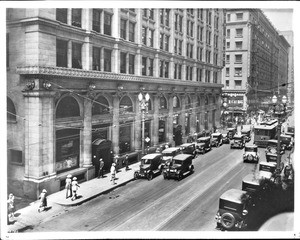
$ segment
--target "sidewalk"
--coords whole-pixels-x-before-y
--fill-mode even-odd
[[[22,209],[18,209],[15,213],[15,218],[10,220],[11,222],[8,226],[8,232],[12,233],[24,231],[28,229],[33,229],[34,226],[44,221],[46,221],[58,215],[68,211],[68,208],[74,206],[79,205],[96,197],[102,194],[107,193],[112,190],[126,184],[134,179],[134,171],[139,169],[140,162],[138,162],[133,164],[129,165],[129,170],[125,171],[125,168],[121,168],[116,175],[115,185],[114,186],[110,180],[110,173],[105,174],[104,177],[99,179],[97,178],[81,183],[78,192],[78,198],[73,201],[70,198],[66,199],[66,191],[62,190],[58,192],[52,194],[47,197],[49,209],[43,212],[38,213],[39,200],[33,202],[28,206]]]

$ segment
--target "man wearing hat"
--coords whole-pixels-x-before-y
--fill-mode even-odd
[[[80,187],[77,181],[77,178],[75,177],[73,177],[72,185],[72,189],[73,195],[71,199],[72,201],[76,199],[77,197],[77,193],[78,187]]]
[[[105,177],[103,175],[104,162],[102,158],[100,158],[99,163],[100,161],[98,176],[98,178],[103,177],[101,178]]]
[[[46,195],[47,193],[46,189],[43,189],[42,192],[39,197],[40,201],[40,203],[39,207],[38,212],[44,211],[47,206],[47,199]]]
[[[66,194],[66,200],[68,197],[72,197],[72,179],[71,181],[72,175],[70,174],[68,174],[66,180],[65,184]]]
[[[112,163],[110,170],[111,176],[110,181],[112,181],[112,184],[115,184],[116,170],[116,164],[114,163]]]

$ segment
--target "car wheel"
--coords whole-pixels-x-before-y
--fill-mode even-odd
[[[164,179],[168,179],[168,178],[166,173],[163,173],[163,175]]]
[[[147,176],[147,177],[149,181],[153,179],[153,174],[154,173],[150,172],[149,173]]]
[[[251,161],[253,160],[253,156],[252,155],[248,155],[248,160]]]
[[[139,177],[139,175],[136,171],[134,174],[134,179],[138,179]]]
[[[228,230],[232,228],[233,228],[233,227],[235,223],[235,217],[230,213],[224,213],[221,217],[221,223],[224,228]]]
[[[178,181],[182,180],[183,177],[182,173],[179,173],[178,177]]]
[[[190,167],[190,173],[193,173],[194,171],[194,166],[192,164]]]

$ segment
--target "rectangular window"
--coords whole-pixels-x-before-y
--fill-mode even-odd
[[[178,14],[175,14],[175,21],[174,25],[176,32],[178,29],[178,16],[179,18]]]
[[[146,76],[147,61],[147,58],[146,57],[142,57],[142,75]]]
[[[186,56],[189,57],[189,45],[191,44],[187,43],[186,46]]]
[[[243,13],[236,13],[236,20],[243,20]]]
[[[226,77],[229,77],[229,68],[226,68]]]
[[[200,61],[203,61],[203,48],[200,48]]]
[[[131,54],[129,54],[129,74],[134,74],[135,70],[134,72],[135,68],[135,56]]]
[[[189,30],[190,24],[190,20],[187,20],[186,31],[186,33],[189,37],[190,33],[190,28]]]
[[[200,41],[203,41],[203,32],[204,30],[203,29],[205,28],[201,27],[200,30]]]
[[[92,66],[93,70],[99,71],[101,70],[100,67],[100,48],[94,47],[93,48],[93,61]]]
[[[98,9],[93,9],[93,22],[92,29],[95,31],[100,33],[100,29],[101,21],[100,23],[101,15],[101,11]]]
[[[147,45],[147,28],[146,27],[142,27],[142,43],[145,45]]]
[[[149,39],[149,46],[152,47],[154,46],[154,31],[155,30],[149,29],[149,37],[148,35]]]
[[[154,60],[153,59],[149,59],[149,65],[148,70],[149,76],[153,76],[153,72]]]
[[[169,26],[169,17],[170,9],[166,9],[165,12],[165,25],[168,26]]]
[[[73,9],[72,10],[72,25],[77,27],[81,27],[81,9],[79,8],[75,8]]]
[[[238,77],[242,76],[242,69],[240,66],[239,68],[235,68],[235,72],[234,76],[238,76]]]
[[[67,17],[68,9],[66,8],[57,8],[56,11],[56,20],[61,22],[63,23],[67,23]]]
[[[219,40],[217,34],[215,37],[215,48],[218,48],[218,42]]]
[[[193,68],[194,67],[190,66],[190,80],[193,80]]]
[[[179,64],[178,67],[178,79],[181,79],[182,77],[182,65]]]
[[[169,76],[169,62],[165,62],[165,78],[168,78]]]
[[[164,44],[163,39],[164,36],[161,32],[160,34],[160,49],[163,50],[163,42]]]
[[[160,16],[160,24],[164,24],[164,10],[162,9],[161,8],[159,12]]]
[[[218,74],[219,73],[215,72],[214,72],[213,76],[214,74],[213,83],[217,83],[217,78]]]
[[[82,63],[81,56],[81,49],[82,45],[78,43],[74,43],[73,41],[72,46],[72,68],[76,68],[81,69],[82,67],[81,61]]]
[[[200,9],[200,19],[203,20],[203,9]]]
[[[229,87],[229,80],[226,80],[226,87]]]
[[[230,31],[232,30],[228,29],[227,28],[226,37],[229,38],[230,38]]]
[[[175,39],[174,42],[174,53],[177,54],[178,43],[178,39]]]
[[[190,80],[188,79],[189,77],[189,66],[186,66],[186,80]]]
[[[104,13],[104,34],[109,35],[111,35],[111,15],[107,13]]]
[[[194,23],[192,22],[191,21],[190,32],[190,36],[193,37],[194,37],[194,30],[193,32],[194,27]]]
[[[169,51],[169,40],[170,36],[166,35],[165,36],[165,51]]]
[[[226,42],[226,48],[229,49],[230,47],[230,42]]]
[[[236,37],[243,37],[243,28],[238,28],[240,29],[236,29]]]
[[[174,79],[177,79],[177,72],[178,64],[175,63],[174,66]]]
[[[104,54],[103,52],[104,56],[103,55],[104,59],[104,71],[109,72],[111,72],[111,52],[113,51],[106,49],[104,49]]]
[[[164,64],[162,60],[160,60],[160,77],[163,77],[163,72]]]
[[[126,53],[121,52],[120,55],[120,73],[126,73]]]
[[[143,17],[147,17],[146,18],[148,17],[147,12],[148,14],[148,10],[149,9],[145,8],[143,10]]]
[[[197,60],[200,60],[200,47],[197,47]]]
[[[243,81],[239,80],[235,80],[235,87],[241,87],[241,82]]]
[[[13,163],[22,164],[22,151],[18,150],[9,149],[8,152],[8,159],[10,159],[10,162]]]
[[[179,15],[179,31],[182,32],[182,26],[183,20],[183,16]]]
[[[134,42],[135,42],[135,23],[131,22],[129,22],[129,41]]]
[[[181,40],[179,40],[178,53],[180,55],[182,55],[182,47],[183,41]]]
[[[229,63],[230,61],[230,55],[226,55],[226,63]]]
[[[213,13],[209,12],[208,23],[210,26],[211,24],[212,18],[212,14]]]
[[[190,46],[190,58],[193,58],[193,49],[194,45],[192,43]]]
[[[231,20],[231,14],[227,14],[227,21],[230,22]]]
[[[200,82],[204,81],[203,80],[202,78],[203,74],[203,69],[200,69],[199,76],[200,74]]]
[[[122,19],[121,18],[120,27],[120,37],[124,39],[126,39],[126,20]]]
[[[238,63],[242,63],[242,55],[240,54],[236,55],[235,56],[235,62]]]
[[[155,9],[151,8],[149,10],[149,19],[153,20],[154,18],[154,10]]]
[[[235,48],[238,49],[242,49],[243,45],[243,42],[235,42]]]

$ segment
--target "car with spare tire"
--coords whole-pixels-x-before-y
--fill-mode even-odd
[[[160,153],[151,153],[153,154],[148,154],[142,157],[141,159],[141,163],[138,170],[134,172],[134,177],[135,179],[142,178],[147,178],[148,180],[152,180],[155,175],[157,175],[161,174],[161,171],[159,167],[160,167],[162,159],[162,154]]]

